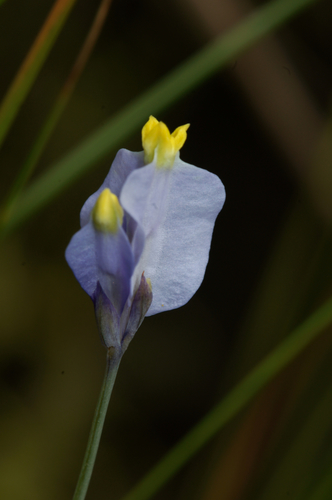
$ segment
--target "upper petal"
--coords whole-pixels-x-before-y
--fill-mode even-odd
[[[110,170],[103,183],[99,189],[87,199],[82,208],[80,215],[81,227],[88,223],[90,218],[90,214],[100,194],[105,188],[109,188],[118,198],[119,196],[123,185],[130,173],[144,165],[144,152],[132,152],[125,149],[121,149],[117,153]]]
[[[172,169],[166,169],[158,168],[153,162],[131,173],[128,177],[121,192],[120,201],[123,207],[137,222],[143,229],[146,237],[159,225],[161,224],[165,216],[170,184],[170,179],[172,175]]]
[[[201,284],[208,259],[211,240],[215,220],[224,203],[225,197],[225,190],[219,178],[210,172],[185,163],[178,158],[173,165],[166,189],[160,183],[156,183],[157,191],[151,195],[149,199],[156,200],[160,197],[159,205],[163,207],[158,216],[159,223],[147,237],[143,253],[136,269],[133,279],[137,281],[144,270],[146,277],[151,279],[153,296],[153,300],[147,316],[184,305],[192,296]],[[138,194],[132,198],[134,187],[131,181],[135,178],[135,187],[136,193],[146,192],[148,172],[151,168],[151,164],[137,171],[132,173],[128,178],[122,190],[121,199],[123,206],[133,217],[147,210],[143,197]],[[142,219],[143,228],[145,228],[144,215]],[[154,208],[150,206],[148,210],[155,212]],[[150,189],[154,188],[151,182]]]
[[[96,259],[95,248],[95,231],[91,223],[86,225],[73,236],[66,250],[65,255],[66,259],[76,278],[79,282],[81,286],[85,291],[92,298],[96,288],[98,279],[99,272]]]

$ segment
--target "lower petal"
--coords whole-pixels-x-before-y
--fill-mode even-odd
[[[147,238],[142,256],[135,272],[133,280],[144,271],[146,277],[151,279],[153,300],[147,316],[182,306],[192,297],[202,282],[208,260],[213,229],[216,218],[223,205],[225,198],[225,190],[219,178],[212,173],[177,160],[173,168],[165,211],[165,219]]]

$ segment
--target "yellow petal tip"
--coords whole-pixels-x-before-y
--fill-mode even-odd
[[[171,134],[168,128],[163,122],[159,122],[155,117],[151,116],[142,129],[142,142],[145,155],[144,159],[146,164],[150,163],[155,160],[158,167],[163,167],[170,168],[174,165],[175,156],[182,147],[187,137],[187,131],[189,127],[189,124],[184,125],[179,127]]]
[[[111,192],[109,188],[105,188],[101,193],[98,198],[92,211],[92,217],[93,223],[95,227],[98,231],[115,234],[118,230],[118,228],[122,225],[123,217],[123,210],[116,195]]]

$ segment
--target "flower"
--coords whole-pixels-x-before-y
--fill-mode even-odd
[[[186,139],[189,125],[178,127],[171,135],[165,124],[151,117],[142,129],[143,151],[138,153],[122,149],[117,154],[109,172],[101,187],[87,199],[81,210],[81,229],[73,236],[66,250],[66,259],[80,284],[93,300],[100,334],[106,347],[117,347],[124,351],[145,317],[182,306],[192,297],[202,282],[208,260],[211,239],[215,220],[223,205],[225,198],[225,190],[219,178],[208,171],[183,162],[178,154]]]

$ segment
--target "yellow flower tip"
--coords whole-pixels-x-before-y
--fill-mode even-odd
[[[123,218],[123,210],[116,195],[111,192],[110,189],[106,188],[101,193],[98,198],[92,211],[92,220],[94,225],[97,230],[102,232],[115,234],[118,230],[119,226],[123,225],[122,224]]]
[[[157,119],[151,115],[149,118],[148,122],[143,126],[142,131],[142,142],[144,143],[148,135],[155,126],[159,123]]]
[[[145,154],[144,160],[146,164],[150,163],[155,159],[157,167],[163,167],[170,168],[173,166],[176,154],[182,147],[187,137],[187,131],[190,125],[188,124],[178,127],[171,135],[168,127],[162,122],[160,122],[151,115],[149,119],[142,129],[142,141]]]
[[[175,147],[178,151],[181,149],[185,142],[187,138],[187,131],[190,125],[191,124],[187,124],[177,128],[171,135],[174,140]]]

